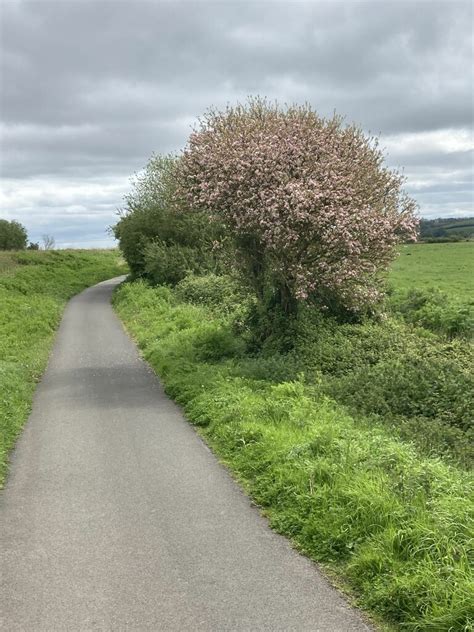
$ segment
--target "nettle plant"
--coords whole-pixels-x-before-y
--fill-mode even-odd
[[[368,137],[356,125],[345,125],[341,116],[323,119],[307,105],[284,107],[256,98],[223,111],[209,110],[191,135],[179,163],[179,191],[193,208],[206,211],[210,217],[224,224],[232,239],[241,268],[263,302],[270,292],[286,313],[293,312],[300,301],[311,299],[328,309],[338,306],[355,312],[371,305],[379,299],[378,276],[395,255],[395,245],[403,240],[416,239],[416,203],[403,192],[404,177],[383,165],[384,156],[375,137]]]

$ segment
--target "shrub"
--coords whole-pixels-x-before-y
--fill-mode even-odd
[[[196,359],[203,362],[216,362],[226,358],[240,357],[244,352],[245,346],[241,339],[235,336],[229,327],[224,327],[219,323],[211,323],[198,329],[193,339],[194,354]]]
[[[395,294],[390,298],[389,305],[394,312],[401,315],[405,321],[414,324],[424,327],[438,333],[444,334],[450,337],[460,336],[472,339],[474,332],[474,309],[472,304],[454,304],[446,294],[434,288],[427,290],[411,289],[405,292]]]
[[[120,219],[113,229],[115,236],[119,241],[119,245],[134,277],[147,277],[154,282],[175,284],[190,271],[206,271],[216,269],[217,257],[213,255],[212,244],[216,234],[216,227],[210,227],[207,218],[201,213],[190,213],[182,204],[178,209],[174,198],[175,184],[174,173],[178,158],[156,156],[151,158],[143,172],[137,176],[132,183],[132,191],[126,198],[126,208],[121,213]]]
[[[213,267],[213,261],[211,256],[196,248],[175,243],[167,245],[164,241],[154,241],[147,244],[144,249],[144,268],[145,276],[153,283],[157,285],[163,284],[175,286],[190,273],[198,273],[202,271]]]
[[[236,374],[242,377],[258,381],[265,381],[275,383],[290,382],[298,372],[298,364],[293,355],[275,353],[270,355],[258,355],[251,357],[246,357],[241,360],[235,370]]]
[[[195,304],[208,306],[216,312],[225,315],[239,313],[245,310],[246,304],[250,301],[249,297],[241,286],[235,279],[227,275],[217,275],[212,273],[204,276],[197,276],[192,274],[185,277],[176,287],[176,296],[181,300]]]
[[[327,317],[308,308],[301,311],[294,323],[292,331],[294,346],[291,356],[297,358],[299,370],[305,372],[307,376],[323,374],[325,392],[358,412],[366,414],[375,413],[382,416],[424,417],[427,423],[433,419],[466,431],[473,427],[472,411],[474,407],[474,382],[472,371],[474,360],[471,346],[462,340],[444,340],[420,328],[410,328],[394,319],[377,322],[373,320],[352,324],[338,324],[335,319]]]
[[[382,415],[394,414],[409,417],[423,416],[427,419],[437,419],[466,431],[473,428],[472,410],[474,410],[474,382],[471,376],[452,359],[446,358],[430,349],[424,353],[418,348],[403,356],[394,355],[385,358],[375,365],[362,367],[336,380],[328,381],[328,391],[339,400],[364,413],[376,413]]]
[[[178,192],[191,206],[224,223],[232,238],[238,263],[262,303],[268,293],[286,314],[294,312],[299,301],[312,298],[331,310],[363,308],[377,300],[377,273],[390,262],[394,255],[394,247],[400,240],[414,237],[417,223],[414,214],[415,204],[401,189],[403,178],[383,166],[383,157],[375,139],[366,137],[356,125],[344,126],[340,118],[322,119],[309,106],[282,108],[260,99],[253,99],[245,106],[229,107],[223,112],[209,110],[191,137],[177,169],[179,180]]]

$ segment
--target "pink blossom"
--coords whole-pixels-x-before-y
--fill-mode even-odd
[[[248,267],[264,264],[273,276],[275,285],[284,285],[295,299],[304,300],[313,295],[335,294],[344,305],[357,309],[378,299],[377,276],[395,256],[395,247],[401,240],[415,239],[417,230],[416,203],[403,192],[403,176],[383,166],[383,157],[376,138],[368,137],[355,125],[345,125],[339,116],[323,120],[308,106],[294,106],[284,109],[260,99],[251,99],[248,104],[229,107],[223,112],[209,111],[189,138],[178,167],[179,192],[193,208],[207,211],[210,217],[224,222],[234,239],[238,260]]]

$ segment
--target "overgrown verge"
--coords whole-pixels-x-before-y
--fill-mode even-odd
[[[189,418],[267,514],[274,529],[291,537],[301,550],[339,574],[351,586],[360,605],[402,630],[473,631],[474,617],[472,606],[473,517],[472,474],[399,439],[390,426],[379,422],[384,416],[353,414],[333,398],[366,389],[377,376],[369,373],[368,381],[362,383],[363,365],[357,366],[356,349],[365,362],[377,336],[376,325],[361,325],[350,331],[357,340],[351,347],[343,344],[351,336],[338,329],[331,342],[328,326],[318,325],[319,338],[308,352],[313,358],[312,367],[296,354],[282,355],[271,351],[271,340],[261,355],[249,357],[243,337],[236,335],[235,314],[229,319],[232,303],[242,305],[245,299],[236,300],[228,286],[220,288],[222,301],[215,300],[212,280],[186,280],[174,291],[162,287],[152,288],[141,282],[123,285],[114,296],[115,307],[143,350],[144,356],[162,377],[168,393],[181,405]],[[387,344],[387,330],[382,325],[371,365],[377,367]],[[360,375],[343,388],[348,372],[343,367],[354,362]],[[402,338],[392,326],[392,358]],[[396,367],[382,367],[378,377],[396,375]],[[407,373],[404,384],[394,386],[402,391],[412,378]],[[301,340],[295,348],[305,348],[304,326]],[[416,355],[414,340],[407,343]],[[448,398],[453,382],[443,395]],[[419,406],[425,414],[428,403]],[[465,418],[460,404],[459,419]],[[319,349],[319,360],[313,359]]]
[[[426,456],[439,456],[469,470],[474,463],[474,376],[472,370],[474,357],[472,345],[461,339],[447,340],[421,328],[410,327],[391,317],[379,322],[372,319],[360,323],[342,324],[311,309],[303,311],[290,334],[295,347],[281,359],[293,366],[293,373],[287,373],[285,380],[304,370],[308,383],[319,383],[320,391],[347,407],[353,416],[366,419],[370,417],[371,424],[381,424],[402,438],[414,442]]]
[[[414,289],[393,293],[387,301],[391,311],[401,317],[405,322],[422,327],[452,339],[458,337],[469,339],[474,337],[474,300],[458,301],[453,301],[448,294],[435,288],[424,290]]]
[[[49,351],[66,302],[69,298],[83,289],[98,282],[124,273],[126,269],[116,251],[65,251],[1,253],[0,262],[0,487],[6,474],[8,454],[21,430],[28,415],[35,386],[45,367]]]

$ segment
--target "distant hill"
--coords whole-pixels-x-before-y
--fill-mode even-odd
[[[474,239],[474,217],[468,218],[447,218],[425,219],[421,219],[420,224],[420,228],[419,241],[431,242],[456,241],[470,240]]]

